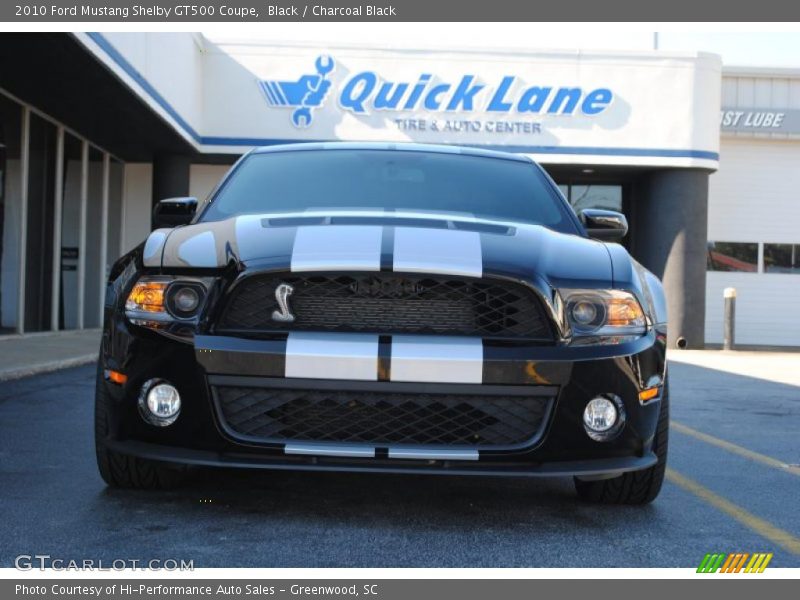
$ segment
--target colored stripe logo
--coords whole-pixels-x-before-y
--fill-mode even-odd
[[[751,554],[747,553],[709,553],[705,555],[696,571],[698,573],[738,573],[742,572],[747,573],[763,573],[767,567],[773,556],[773,553],[755,553]]]

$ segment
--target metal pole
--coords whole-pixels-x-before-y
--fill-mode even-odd
[[[81,163],[80,206],[78,263],[77,268],[77,277],[78,283],[77,296],[77,329],[82,330],[84,326],[85,285],[86,279],[87,227],[88,193],[89,145],[87,141],[82,140]]]
[[[51,318],[51,330],[56,332],[59,328],[60,320],[61,254],[62,221],[64,186],[64,154],[65,132],[63,127],[59,125],[57,136],[56,155],[54,213],[52,271]]]
[[[101,326],[104,318],[104,310],[106,286],[106,281],[107,277],[106,272],[108,237],[109,192],[110,174],[110,155],[107,153],[103,153],[103,163],[101,209],[100,228],[101,226],[100,253],[100,268],[98,269],[99,283],[99,311],[98,322]]]
[[[20,334],[24,333],[25,329],[26,277],[27,262],[28,202],[30,149],[30,133],[31,113],[28,107],[23,107],[22,112],[21,142],[20,197],[19,263],[17,309],[17,316],[16,331]]]
[[[126,164],[119,161],[119,167],[121,170],[121,180],[119,183],[120,187],[118,188],[120,207],[119,219],[120,219],[119,225],[120,229],[118,252],[116,258],[120,257],[124,253],[128,250],[126,226],[126,213],[127,209],[126,202],[127,191],[128,171]]]
[[[733,350],[735,343],[735,311],[736,297],[737,293],[735,288],[730,287],[725,289],[723,293],[724,299],[724,329],[723,350]]]

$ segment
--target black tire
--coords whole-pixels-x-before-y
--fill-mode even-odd
[[[112,401],[109,397],[102,371],[98,366],[95,400],[95,444],[97,464],[101,477],[109,487],[131,489],[155,490],[160,489],[171,489],[181,484],[185,478],[185,469],[177,466],[168,466],[162,463],[122,454],[107,449],[104,442],[109,429],[107,404]]]
[[[664,478],[667,461],[669,426],[669,398],[668,383],[665,383],[662,395],[659,416],[656,433],[654,439],[654,448],[658,461],[654,466],[644,470],[626,473],[615,478],[595,481],[582,481],[575,477],[575,485],[578,496],[585,501],[594,503],[611,504],[644,505],[652,502],[658,495],[661,489]]]

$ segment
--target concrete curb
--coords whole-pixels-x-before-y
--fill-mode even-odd
[[[32,365],[28,367],[19,368],[0,371],[0,381],[9,381],[35,375],[43,374],[74,367],[85,365],[97,361],[98,357],[98,353],[94,353],[86,355]]]

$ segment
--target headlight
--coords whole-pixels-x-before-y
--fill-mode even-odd
[[[197,314],[205,296],[205,288],[200,284],[189,282],[178,281],[170,285],[166,295],[166,308],[175,317],[181,319],[189,319]]]
[[[563,299],[567,318],[573,337],[573,343],[618,343],[644,334],[647,330],[647,320],[640,304],[634,295],[625,291],[613,290],[568,289],[559,291]]]
[[[195,288],[186,286],[179,289],[175,292],[173,298],[175,309],[182,312],[191,313],[199,306],[199,295]]]
[[[135,284],[129,295],[125,304],[126,315],[131,322],[137,325],[159,330],[169,330],[183,336],[189,333],[186,329],[187,325],[195,324],[202,309],[207,292],[207,284],[204,280],[182,279],[160,276],[156,277],[143,277]]]

